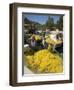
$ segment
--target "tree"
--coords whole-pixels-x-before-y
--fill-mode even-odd
[[[52,29],[54,26],[54,22],[53,17],[52,19],[49,15],[47,22],[46,23],[46,27],[52,30]]]
[[[59,30],[63,30],[63,16],[60,16],[60,18],[57,22],[56,26]]]

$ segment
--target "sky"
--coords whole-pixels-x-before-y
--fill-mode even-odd
[[[37,14],[24,14],[24,19],[26,16],[29,20],[37,22],[41,24],[45,24],[48,19],[48,16],[51,16],[49,17],[53,18],[55,24],[59,19],[60,17],[60,15],[45,15]]]

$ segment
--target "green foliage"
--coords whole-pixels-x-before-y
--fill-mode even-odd
[[[24,24],[29,24],[28,29],[31,28],[32,30],[32,27],[36,29],[39,30],[46,30],[47,28],[51,30],[53,30],[55,27],[55,29],[58,28],[59,30],[63,30],[63,16],[60,16],[60,19],[56,22],[58,23],[54,23],[54,19],[49,16],[48,19],[45,24],[41,24],[37,22],[33,21],[32,21],[27,18],[24,19]],[[33,25],[34,26],[32,26],[32,25]]]
[[[59,30],[63,30],[63,16],[60,16],[59,22],[58,20],[56,26]]]
[[[50,15],[46,23],[46,27],[52,29],[54,26],[54,21],[52,17],[51,19]]]

